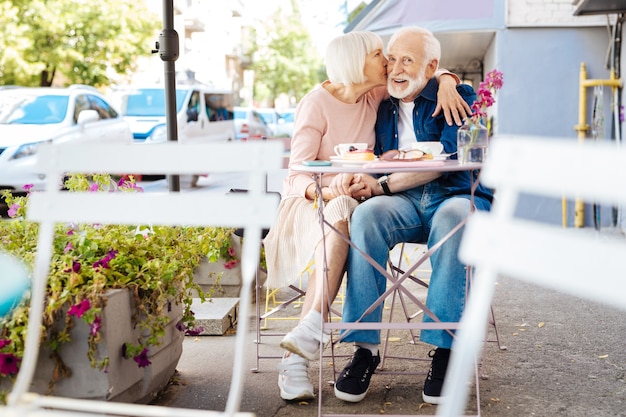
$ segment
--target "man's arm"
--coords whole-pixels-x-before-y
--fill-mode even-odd
[[[452,126],[453,118],[456,126],[461,126],[464,119],[471,115],[471,108],[463,99],[459,94],[456,87],[460,82],[459,78],[455,74],[443,69],[441,69],[434,73],[439,85],[437,100],[437,105],[432,115],[434,117],[438,115],[443,109],[445,119],[448,125]]]
[[[387,175],[387,186],[390,192],[393,194],[426,184],[440,177],[442,173],[438,172],[420,172],[418,173],[407,172],[403,173],[395,173]],[[377,179],[368,175],[363,175],[362,181],[367,182],[372,192],[372,196],[381,195],[385,194],[384,190]]]

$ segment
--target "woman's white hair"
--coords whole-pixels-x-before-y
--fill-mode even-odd
[[[362,83],[366,81],[364,73],[365,60],[368,54],[378,49],[383,49],[383,42],[379,35],[372,32],[362,31],[356,31],[339,36],[332,40],[327,47],[326,52],[326,69],[328,78],[331,82],[340,83],[347,85]]]
[[[441,48],[440,43],[431,31],[421,27],[413,26],[411,27],[405,27],[400,29],[393,34],[388,43],[388,49],[397,39],[397,38],[406,34],[411,34],[415,36],[419,36],[423,43],[424,59],[423,65],[427,64],[435,58],[439,63],[441,56]]]

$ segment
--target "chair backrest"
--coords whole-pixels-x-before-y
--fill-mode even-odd
[[[41,146],[38,151],[38,164],[47,181],[46,191],[32,193],[29,198],[27,219],[41,223],[31,303],[31,316],[22,364],[15,386],[9,397],[9,405],[18,404],[26,398],[37,360],[43,301],[52,250],[54,224],[58,222],[80,222],[110,224],[143,224],[242,227],[246,234],[242,250],[242,288],[240,298],[240,317],[248,317],[252,285],[259,257],[261,232],[273,224],[279,197],[265,193],[267,173],[281,168],[283,161],[283,146],[276,142],[202,144],[181,144],[169,143],[150,145],[126,144],[66,144]],[[177,175],[227,172],[248,173],[247,193],[232,195],[218,195],[206,192],[76,193],[63,192],[59,186],[65,173],[100,173],[121,174],[130,172]],[[233,415],[238,411],[242,393],[245,352],[245,338],[248,332],[248,320],[238,320],[236,347],[233,374],[226,411],[227,415]],[[131,406],[133,415],[141,415],[137,409]],[[106,408],[92,407],[104,414]]]
[[[496,189],[497,197],[490,212],[476,212],[466,225],[460,250],[460,259],[476,268],[474,281],[455,342],[443,394],[451,399],[438,408],[438,415],[455,416],[462,412],[467,396],[467,381],[474,362],[479,354],[485,330],[484,325],[498,275],[504,275],[573,295],[626,310],[626,264],[622,259],[626,253],[626,238],[619,233],[608,234],[588,229],[563,228],[559,225],[546,224],[516,216],[516,207],[521,195],[531,194],[560,198],[577,198],[590,202],[626,207],[626,147],[621,147],[612,142],[583,142],[543,137],[502,137],[493,138],[489,151],[489,158],[481,174],[481,182]]]
[[[481,181],[497,190],[497,199],[490,214],[480,213],[472,218],[466,229],[460,256],[469,263],[477,266],[488,265],[496,269],[498,273],[525,280],[577,296],[623,308],[626,308],[626,264],[619,259],[626,254],[626,241],[623,237],[599,233],[594,230],[564,228],[515,217],[516,202],[522,194],[533,194],[559,198],[578,198],[584,201],[626,207],[626,148],[616,146],[615,142],[586,142],[549,138],[524,138],[500,137],[494,139],[489,161],[481,173]]]

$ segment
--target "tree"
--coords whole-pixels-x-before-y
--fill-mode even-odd
[[[92,85],[97,87],[111,84],[111,79],[118,75],[128,74],[134,70],[137,56],[149,55],[159,27],[158,16],[148,12],[143,3],[131,0],[110,0],[98,2],[79,0],[0,0],[0,84],[34,85],[70,84],[75,83]]]
[[[324,79],[325,71],[321,71],[323,64],[312,43],[310,35],[302,24],[296,1],[292,0],[292,13],[288,15],[280,8],[265,23],[261,29],[254,32],[254,43],[251,47],[252,63],[249,68],[255,70],[254,98],[258,100],[266,100],[272,103],[281,94],[285,94],[298,100],[317,84]]]

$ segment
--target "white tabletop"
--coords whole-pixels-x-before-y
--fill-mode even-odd
[[[423,172],[434,171],[441,172],[468,171],[477,170],[482,168],[482,164],[478,163],[467,163],[462,165],[456,160],[447,160],[443,161],[428,161],[406,162],[370,162],[362,165],[356,164],[347,164],[327,166],[310,166],[299,164],[290,167],[293,171],[324,174],[325,173],[335,174],[336,173],[359,173],[376,174],[394,172]],[[380,163],[380,167],[376,166]]]

